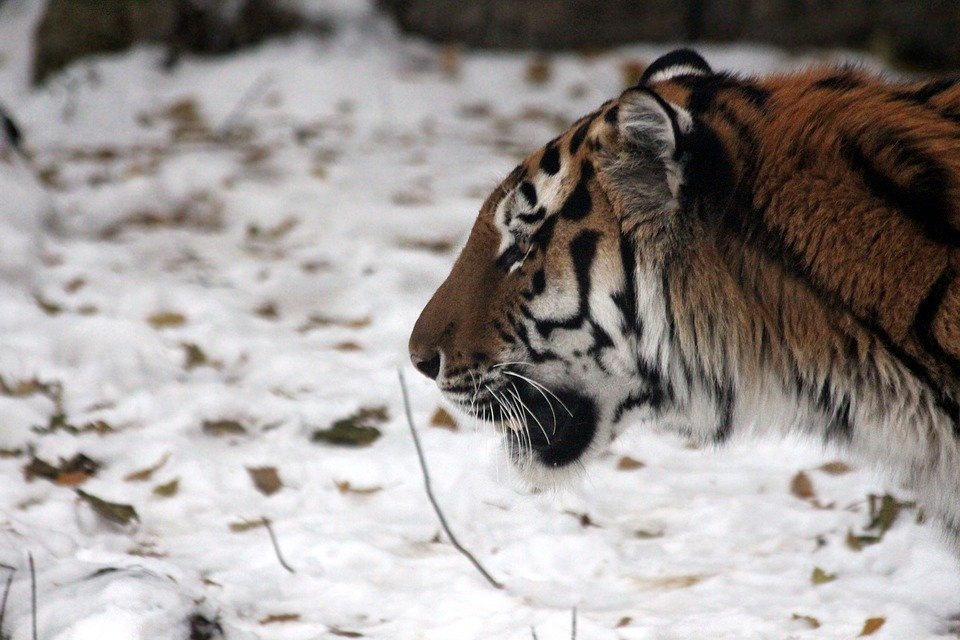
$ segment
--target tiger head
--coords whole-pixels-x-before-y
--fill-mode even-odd
[[[678,74],[711,74],[709,66],[692,51],[677,51],[649,65],[640,83],[586,117],[522,162],[486,199],[465,246],[450,273],[423,310],[409,340],[409,352],[416,369],[435,381],[446,398],[471,415],[500,427],[508,452],[524,477],[540,487],[558,483],[584,460],[600,452],[620,431],[627,411],[637,410],[649,419],[661,417],[669,408],[674,390],[669,378],[668,321],[660,272],[683,234],[673,220],[683,197],[685,152],[680,142],[693,127],[689,114],[660,95],[655,86]]]

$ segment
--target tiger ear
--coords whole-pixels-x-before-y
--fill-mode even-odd
[[[636,159],[652,164],[651,169],[662,171],[671,195],[676,199],[682,180],[681,160],[684,150],[684,140],[692,125],[691,117],[685,110],[668,102],[655,92],[646,88],[635,88],[627,91],[620,97],[617,115],[619,132],[624,144],[624,152]]]
[[[690,49],[678,49],[664,55],[652,62],[644,71],[637,86],[645,86],[656,83],[668,81],[680,76],[686,76],[695,75],[708,76],[713,74],[712,69],[700,54]]]

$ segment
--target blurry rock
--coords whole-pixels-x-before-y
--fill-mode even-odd
[[[949,0],[910,2],[902,0],[847,0],[838,3],[821,0],[611,0],[598,5],[579,0],[377,0],[380,8],[393,17],[401,29],[440,42],[495,49],[590,50],[632,42],[737,41],[763,42],[790,48],[819,47],[865,48],[891,62],[930,68],[960,68],[960,2]]]
[[[601,9],[581,0],[473,0],[467,3],[460,0],[378,0],[380,6],[393,16],[403,30],[417,33],[441,42],[458,42],[473,46],[503,49],[574,49],[611,46],[625,42],[641,40],[681,40],[686,32],[687,6],[691,0],[608,0]]]
[[[49,75],[63,68],[71,62],[86,55],[122,51],[137,43],[148,42],[165,44],[168,48],[168,63],[173,63],[183,53],[217,54],[230,52],[307,26],[322,27],[315,22],[309,23],[303,16],[279,0],[49,0],[36,32],[33,75],[34,83],[40,83]]]

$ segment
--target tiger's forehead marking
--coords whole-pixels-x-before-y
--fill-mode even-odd
[[[612,99],[595,111],[574,122],[570,128],[523,161],[502,183],[497,203],[492,208],[492,223],[499,233],[498,256],[504,256],[517,243],[517,235],[522,235],[547,218],[558,214],[573,220],[583,219],[589,213],[591,202],[586,182],[593,178],[595,165],[591,156],[616,137],[618,105]]]

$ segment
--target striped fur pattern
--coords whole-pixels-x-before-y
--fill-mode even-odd
[[[639,84],[578,122],[515,169],[484,204],[462,255],[419,319],[410,342],[411,357],[455,403],[502,428],[513,459],[531,481],[542,486],[560,482],[619,433],[629,417],[720,443],[741,433],[802,432],[876,463],[916,490],[925,506],[960,540],[960,81],[954,78],[902,84],[856,68],[822,68],[759,79],[714,72],[697,53],[681,49],[650,65]]]

